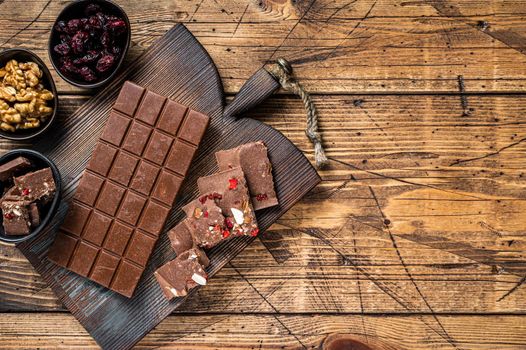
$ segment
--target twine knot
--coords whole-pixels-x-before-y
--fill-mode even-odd
[[[310,97],[309,93],[305,91],[303,87],[292,75],[292,69],[288,61],[282,58],[278,58],[277,64],[272,65],[269,69],[269,73],[279,80],[281,86],[285,89],[299,96],[304,103],[307,114],[307,127],[305,131],[306,135],[314,146],[314,152],[316,167],[320,169],[327,165],[328,161],[322,143],[322,137],[318,130],[318,113],[316,108]]]

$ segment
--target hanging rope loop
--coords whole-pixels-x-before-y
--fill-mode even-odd
[[[328,161],[322,143],[322,137],[318,130],[318,112],[308,92],[305,91],[303,87],[292,75],[292,68],[289,62],[283,58],[279,58],[276,64],[272,65],[268,71],[279,81],[281,86],[286,90],[300,96],[305,106],[307,114],[307,126],[305,133],[314,146],[314,151],[316,167],[320,169],[327,165]]]

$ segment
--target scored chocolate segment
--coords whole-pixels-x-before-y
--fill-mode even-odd
[[[63,225],[48,255],[52,261],[117,292],[128,297],[132,295],[159,236],[189,167],[193,156],[206,129],[210,118],[127,81],[121,90],[100,138],[96,145],[86,170],[83,175]],[[168,167],[168,158],[172,161]],[[183,162],[175,164],[179,159]]]

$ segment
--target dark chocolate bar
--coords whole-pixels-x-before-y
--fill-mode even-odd
[[[82,177],[68,213],[48,256],[52,261],[115,291],[130,298],[144,270],[150,255],[167,218],[194,154],[209,122],[209,117],[127,81],[122,88],[94,150],[87,168]]]
[[[205,177],[199,178],[197,181],[199,190],[202,196],[200,199],[207,200],[210,194],[221,194],[220,198],[215,199],[216,203],[221,209],[227,223],[228,227],[234,235],[249,235],[256,236],[259,232],[254,211],[251,202],[245,178],[242,169],[239,167]]]
[[[6,181],[13,177],[13,176],[18,174],[22,171],[31,168],[31,162],[26,158],[22,157],[18,157],[4,164],[0,165],[0,181]]]
[[[195,249],[191,249],[186,251],[175,259],[167,263],[156,270],[154,274],[166,298],[170,300],[176,297],[186,296],[190,290],[198,285],[206,285],[208,276],[203,267],[203,263],[208,261],[205,254],[200,251]],[[203,261],[203,254],[206,259],[206,261]]]
[[[225,171],[237,167],[241,167],[245,176],[248,186],[253,206],[256,211],[262,209],[274,206],[278,204],[278,200],[275,192],[272,174],[272,167],[267,154],[267,146],[261,141],[241,145],[233,149],[218,151],[215,155],[220,171]]]

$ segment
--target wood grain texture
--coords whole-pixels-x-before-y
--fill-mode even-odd
[[[432,316],[413,315],[409,316],[393,316],[377,315],[371,316],[349,315],[270,315],[266,314],[252,315],[219,314],[215,315],[189,315],[169,317],[137,345],[136,349],[208,349],[211,343],[215,349],[301,349],[303,345],[308,348],[316,348],[327,334],[335,332],[355,334],[359,337],[385,342],[398,349],[449,349],[454,348],[435,331],[426,325]],[[25,314],[0,314],[0,349],[15,350],[29,348],[70,348],[97,349],[96,344],[72,316],[60,314]],[[439,317],[455,341],[455,347],[463,349],[523,349],[526,345],[526,329],[521,317],[497,315],[487,316],[456,315]],[[56,324],[64,326],[57,329]]]
[[[440,0],[424,1],[386,0],[250,1],[240,0],[150,1],[132,0],[119,2],[127,12],[132,24],[132,44],[129,63],[177,22],[185,23],[210,53],[218,68],[227,92],[236,92],[251,74],[265,64],[281,56],[290,60],[297,74],[309,91],[322,93],[375,92],[457,92],[457,75],[464,75],[467,91],[474,92],[498,91],[505,92],[521,92],[526,88],[526,71],[515,67],[526,64],[526,11],[521,0],[465,1]],[[0,47],[22,46],[33,50],[46,60],[49,29],[65,2],[41,0],[32,1],[6,0],[0,6]],[[58,79],[58,88],[64,92],[80,91]]]

